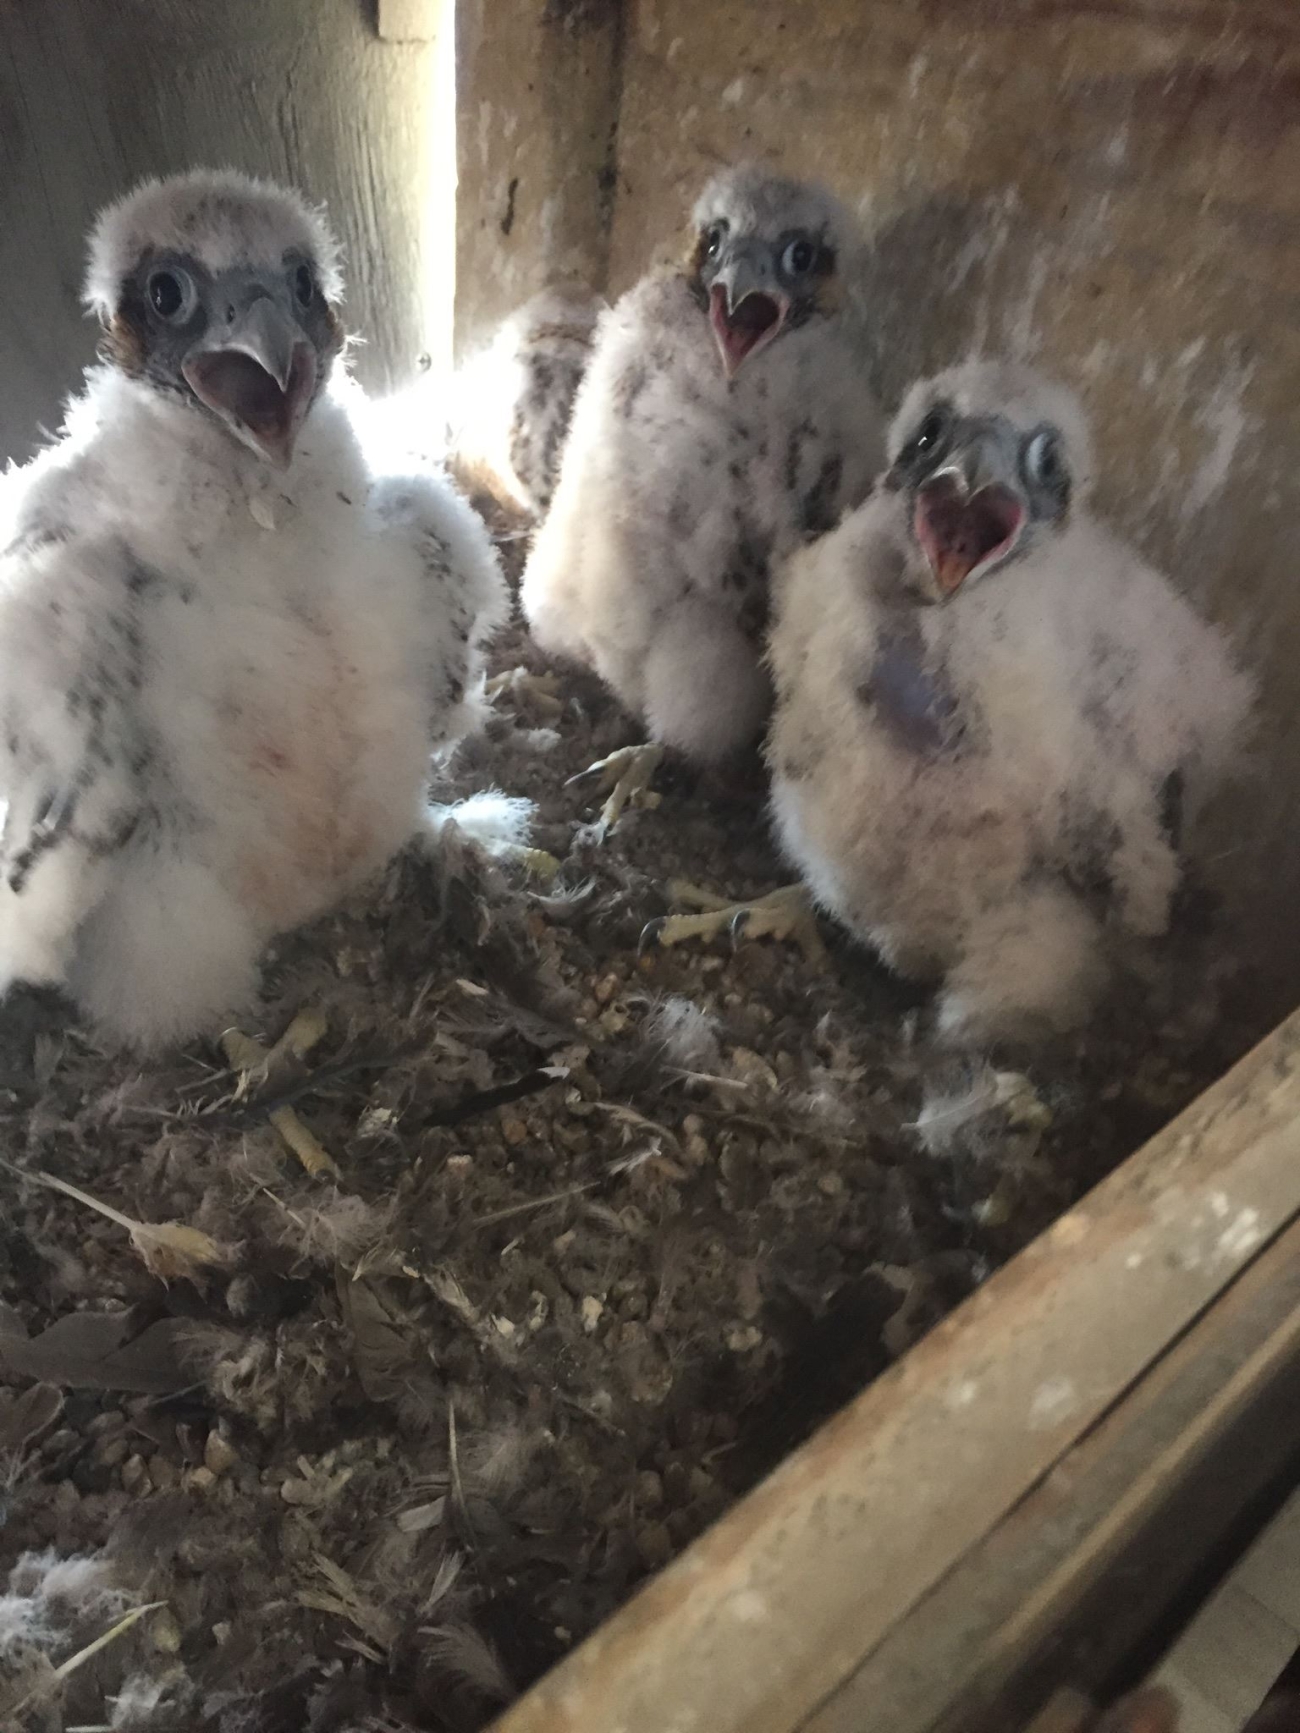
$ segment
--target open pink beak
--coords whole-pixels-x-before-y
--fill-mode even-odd
[[[924,484],[918,494],[914,515],[914,533],[929,562],[943,600],[952,597],[972,573],[1005,557],[1016,546],[1027,516],[1022,502],[1008,489],[993,483],[968,494],[956,473],[945,471]]]
[[[265,297],[254,302],[221,342],[197,349],[182,364],[183,375],[199,400],[223,420],[236,436],[281,470],[289,467],[297,438],[315,392],[318,366],[316,352],[297,327]]]
[[[789,303],[784,298],[759,290],[751,290],[733,307],[729,306],[727,289],[719,282],[711,287],[709,307],[710,322],[727,377],[732,379],[744,361],[770,343],[782,329],[789,311]]]

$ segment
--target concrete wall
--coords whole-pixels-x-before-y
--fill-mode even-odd
[[[569,279],[600,288],[608,274],[625,12],[621,0],[456,0],[458,147],[456,348],[461,354],[486,337],[501,319],[539,289]]]
[[[220,163],[291,180],[328,205],[348,251],[348,324],[367,338],[358,369],[373,386],[400,383],[437,339],[436,317],[450,305],[451,237],[425,221],[437,150],[434,44],[427,40],[381,41],[373,0],[37,0],[4,6],[0,89],[0,459],[28,455],[39,423],[55,424],[61,400],[94,352],[95,328],[79,307],[85,230],[99,207],[145,174]]]
[[[1229,622],[1266,681],[1263,777],[1225,815],[1222,848],[1269,952],[1286,955],[1290,996],[1300,985],[1300,749],[1300,20],[1289,0],[745,0],[625,0],[607,286],[618,293],[640,274],[661,241],[675,249],[689,201],[714,166],[746,155],[826,180],[858,208],[875,239],[873,286],[882,336],[879,386],[891,404],[909,379],[977,347],[1038,360],[1083,390],[1094,414],[1103,462],[1102,506],[1213,613]],[[508,80],[478,93],[499,133]],[[505,267],[519,284],[543,262],[514,251]]]

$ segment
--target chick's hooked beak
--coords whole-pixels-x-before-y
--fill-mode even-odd
[[[242,440],[280,470],[289,468],[299,430],[315,391],[318,364],[315,349],[291,314],[281,307],[266,288],[255,285],[231,299],[224,324],[185,358],[181,369],[194,394]]]
[[[922,483],[915,498],[913,530],[930,566],[942,602],[949,600],[974,573],[992,568],[1008,557],[1018,544],[1027,520],[1027,500],[1013,467],[993,436],[977,431],[953,449],[944,465]]]
[[[733,377],[744,361],[774,340],[784,326],[790,309],[790,298],[778,285],[769,251],[759,243],[736,242],[713,278],[709,299],[710,322],[727,378]]]

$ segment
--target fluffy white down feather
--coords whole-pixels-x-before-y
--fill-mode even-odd
[[[504,506],[538,519],[546,513],[553,495],[576,396],[589,362],[596,321],[604,303],[577,286],[542,290],[502,323],[490,342],[463,365],[450,384],[449,411],[451,424],[449,461],[459,482],[470,491],[481,487]]]
[[[921,606],[901,593],[899,579],[909,561],[919,561],[903,493],[881,491],[791,563],[769,651],[778,695],[769,747],[773,810],[781,841],[819,901],[904,974],[947,978],[939,1024],[957,1037],[1035,1034],[1078,1021],[1103,976],[1102,918],[1122,932],[1149,938],[1165,931],[1181,864],[1161,824],[1161,787],[1172,771],[1185,775],[1188,801],[1196,805],[1233,761],[1252,703],[1252,683],[1235,667],[1221,632],[1196,614],[1168,580],[1099,523],[1080,496],[1062,529],[941,606]],[[888,644],[904,644],[915,674],[950,705],[954,750],[920,750],[889,726],[869,690],[879,654]],[[1006,369],[970,366],[947,377],[947,395],[975,413],[1003,408],[1027,425],[1054,414],[1077,452],[1082,423],[1077,407],[1063,415],[1059,390],[1022,374],[1009,400]],[[1100,875],[1112,888],[1108,912],[1074,889]],[[899,417],[891,452],[917,412],[915,392]],[[1079,452],[1079,495],[1086,494],[1087,452]]]
[[[880,426],[848,297],[841,310],[785,331],[728,381],[719,362],[709,320],[684,271],[664,269],[648,275],[600,318],[591,361],[577,397],[557,488],[524,573],[520,602],[541,647],[592,666],[658,739],[704,762],[719,761],[758,733],[770,703],[770,686],[761,661],[771,565],[804,537],[811,514],[821,529],[864,495],[880,463]],[[715,208],[747,221],[762,180],[744,171],[721,179],[696,212]],[[818,194],[774,183],[796,216],[812,200],[817,211],[834,208]],[[774,223],[775,214],[760,197],[761,216]]]
[[[0,565],[0,654],[4,695],[0,750],[5,862],[10,868],[50,797],[78,793],[72,833],[37,859],[20,890],[0,884],[0,989],[17,980],[62,985],[111,1036],[147,1047],[215,1026],[251,995],[260,949],[272,935],[311,918],[384,863],[422,824],[429,751],[452,744],[474,721],[480,684],[479,644],[505,607],[504,581],[481,523],[449,487],[428,476],[373,477],[350,421],[347,382],[339,379],[312,408],[289,471],[277,474],[196,409],[107,368],[93,369],[57,443],[4,481]]]

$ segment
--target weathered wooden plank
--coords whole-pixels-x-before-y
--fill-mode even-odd
[[[1300,1493],[1295,1493],[1191,1622],[1152,1676],[1187,1710],[1183,1717],[1192,1733],[1202,1703],[1209,1703],[1233,1727],[1240,1726],[1264,1699],[1300,1645]]]
[[[1300,1121],[1300,1015],[1292,1018],[807,1444],[498,1723],[500,1733],[788,1733],[822,1705],[903,1618],[1042,1477],[1300,1209],[1295,1127]]]
[[[1160,1619],[1170,1597],[1277,1466],[1277,1446],[1289,1453],[1289,1439],[1252,1441],[1238,1473],[1217,1478],[1215,1495],[1196,1501],[1189,1522],[1186,1497],[1176,1523],[1180,1543],[1161,1572],[1136,1567],[1145,1536],[1168,1521],[1174,1499],[1222,1441],[1241,1431],[1260,1393],[1284,1378],[1300,1400],[1300,1225],[1291,1225],[1110,1412],[885,1640],[871,1657],[806,1723],[806,1733],[858,1733],[869,1705],[890,1704],[890,1733],[956,1733],[1008,1724],[1005,1693],[1036,1659],[1036,1674],[1052,1673],[1051,1653],[1078,1683],[1099,1683],[1079,1660],[1069,1661],[1071,1619],[1097,1605],[1092,1590],[1123,1575],[1113,1603],[1133,1602],[1118,1620],[1117,1640],[1135,1649]]]

